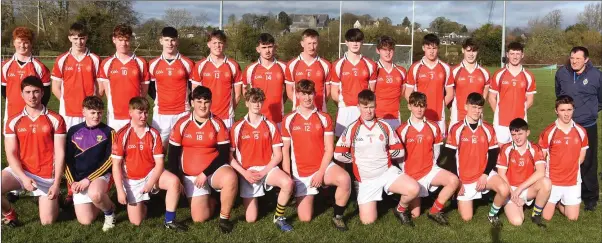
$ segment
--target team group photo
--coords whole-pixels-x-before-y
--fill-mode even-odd
[[[62,241],[174,242],[179,241],[405,241],[580,242],[601,240],[600,180],[600,141],[602,97],[602,4],[590,3],[569,28],[560,30],[560,21],[570,22],[568,17],[556,16],[558,26],[553,27],[553,11],[541,20],[524,19],[534,26],[522,35],[510,34],[490,23],[481,28],[445,33],[455,22],[440,16],[426,30],[407,19],[396,25],[388,17],[366,21],[366,15],[342,14],[344,1],[334,3],[341,14],[324,20],[318,15],[280,14],[228,16],[229,24],[222,24],[223,1],[206,3],[219,6],[219,27],[198,27],[195,22],[209,22],[208,16],[191,17],[193,10],[168,8],[160,21],[153,17],[146,22],[103,18],[145,8],[136,2],[2,1],[2,171],[1,176],[2,240],[7,242]],[[503,6],[505,27],[507,2],[484,1],[491,19],[493,8]],[[566,38],[553,54],[540,48],[556,38]],[[50,21],[47,7],[66,12]],[[539,59],[555,64],[546,67],[529,64]],[[418,10],[413,2],[400,2],[413,13]],[[59,34],[45,31],[54,25],[62,25]],[[46,50],[55,50],[55,44],[64,48],[53,55]],[[597,19],[593,27],[588,27],[589,16]]]

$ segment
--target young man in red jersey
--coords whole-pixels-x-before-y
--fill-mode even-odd
[[[218,227],[222,233],[230,233],[233,229],[233,225],[230,219],[230,214],[236,198],[238,187],[238,177],[235,171],[228,165],[230,153],[230,140],[227,128],[223,121],[211,112],[212,104],[212,92],[208,87],[198,86],[192,92],[189,99],[192,110],[189,116],[183,117],[176,123],[170,135],[169,160],[170,169],[180,176],[184,186],[184,192],[189,201],[192,220],[196,222],[206,222],[212,215],[215,208],[215,202],[211,196],[212,191],[220,192],[220,198],[221,206]]]
[[[404,157],[404,150],[403,145],[393,129],[385,122],[375,116],[375,94],[367,89],[360,92],[357,97],[361,113],[360,118],[349,125],[343,132],[335,148],[334,158],[339,161],[352,164],[356,182],[357,196],[357,201],[359,209],[360,221],[364,224],[372,224],[377,218],[377,201],[381,201],[383,191],[389,195],[394,193],[401,194],[399,205],[392,211],[403,225],[414,226],[408,207],[410,202],[417,197],[420,189],[417,182],[392,164],[392,160]]]
[[[46,225],[54,223],[58,216],[59,211],[57,198],[60,192],[60,184],[64,171],[65,141],[66,127],[63,118],[57,113],[48,110],[41,102],[44,95],[42,79],[34,76],[28,76],[20,83],[22,98],[25,103],[23,111],[8,118],[4,131],[5,145],[8,167],[2,170],[2,199],[1,208],[4,224],[13,227],[20,225],[14,207],[6,200],[6,193],[13,190],[27,190],[39,199],[39,215],[41,224]]]
[[[112,172],[117,193],[118,202],[123,205],[127,205],[127,212],[129,220],[133,225],[139,226],[146,217],[147,211],[146,201],[150,200],[150,194],[156,194],[160,190],[166,190],[165,203],[165,214],[164,227],[169,230],[182,231],[187,230],[186,226],[180,224],[175,221],[177,207],[181,190],[180,180],[173,174],[168,171],[164,170],[163,149],[161,138],[158,131],[147,124],[149,103],[144,97],[133,97],[129,103],[129,115],[132,120],[117,132],[112,147]]]
[[[450,66],[446,63],[442,62],[438,57],[438,49],[440,42],[439,38],[433,34],[424,35],[422,48],[425,54],[423,58],[410,66],[408,70],[408,74],[406,83],[405,96],[407,101],[411,93],[415,91],[424,93],[428,98],[427,110],[425,114],[426,118],[437,123],[441,130],[444,138],[446,137],[445,108],[452,100],[454,95],[453,83],[453,79]]]
[[[471,93],[475,92],[480,94],[484,97],[488,97],[489,83],[490,74],[486,69],[478,64],[477,59],[479,47],[475,41],[471,38],[467,38],[462,45],[463,61],[452,69],[452,73],[455,90],[452,103],[450,110],[450,127],[456,123],[463,120],[466,115],[466,111],[464,107],[467,96]]]
[[[517,42],[513,42],[508,45],[507,52],[508,64],[503,68],[495,72],[491,78],[489,97],[488,101],[494,112],[494,117],[493,124],[496,131],[497,138],[499,145],[511,142],[511,138],[510,131],[508,127],[510,122],[515,118],[522,118],[527,120],[527,111],[533,104],[536,87],[535,76],[521,65],[524,57],[523,49],[523,45]]]
[[[314,82],[316,91],[315,98],[315,105],[318,111],[327,112],[327,100],[330,96],[331,88],[331,65],[329,61],[323,58],[318,55],[319,37],[319,33],[313,29],[307,29],[302,32],[300,44],[303,50],[299,55],[299,56],[289,61],[286,67],[286,90],[288,98],[293,101],[293,110],[294,112],[299,102],[297,97],[296,99],[295,83],[305,79],[310,80]]]
[[[404,83],[406,78],[406,69],[393,63],[393,59],[395,51],[395,40],[388,36],[381,36],[377,43],[377,48],[376,52],[379,54],[380,58],[376,65],[378,66],[376,83],[374,92],[376,96],[376,116],[386,121],[393,129],[397,129],[401,123],[400,118],[399,108],[402,96],[405,91]]]
[[[295,196],[297,200],[297,214],[300,221],[309,222],[313,216],[313,208],[315,195],[319,193],[318,189],[322,186],[336,186],[336,191],[334,195],[333,216],[332,221],[335,228],[341,231],[349,230],[342,218],[351,192],[350,175],[342,168],[333,162],[334,142],[334,129],[332,120],[328,113],[319,111],[314,102],[316,95],[315,83],[310,80],[304,79],[295,83],[295,90],[298,101],[296,110],[285,117],[282,129],[283,149],[283,170],[293,177],[295,184]]]
[[[361,30],[354,28],[347,31],[345,35],[345,40],[348,50],[343,57],[332,63],[332,70],[331,95],[333,100],[338,103],[338,108],[335,131],[335,136],[340,136],[347,126],[358,119],[360,115],[357,94],[365,89],[374,90],[376,81],[376,71],[377,67],[375,62],[368,58],[364,57],[361,53],[361,49],[364,39],[364,35]]]
[[[542,211],[549,198],[552,185],[550,179],[545,177],[546,163],[541,147],[528,141],[528,137],[530,133],[529,127],[526,121],[521,118],[515,118],[509,125],[512,136],[512,143],[505,144],[501,148],[497,163],[497,169],[498,175],[504,179],[511,187],[510,197],[507,201],[504,210],[509,221],[512,225],[519,226],[523,223],[524,219],[523,204],[531,205],[535,201],[531,218],[532,222],[541,227],[545,228],[542,218]]]
[[[262,115],[262,107],[266,97],[262,90],[258,88],[249,88],[245,94],[245,103],[249,112],[242,120],[235,123],[230,132],[231,136],[231,148],[230,165],[239,173],[239,181],[240,195],[243,199],[243,203],[247,222],[255,222],[257,218],[259,205],[258,198],[265,195],[265,191],[269,191],[274,187],[280,188],[278,195],[276,209],[273,220],[275,224],[281,231],[286,232],[293,230],[292,226],[286,222],[284,215],[287,204],[292,194],[294,185],[292,179],[278,167],[282,159],[282,140],[276,124]]]
[[[555,109],[557,117],[556,121],[544,129],[539,138],[539,144],[545,153],[547,160],[547,172],[552,184],[551,194],[543,212],[543,218],[550,221],[553,216],[556,208],[571,221],[577,220],[579,216],[579,210],[581,202],[581,185],[580,166],[584,160],[586,152],[589,147],[589,143],[586,130],[581,126],[573,122],[574,102],[570,96],[562,95],[556,99]]]
[[[26,27],[16,27],[12,33],[12,41],[15,51],[13,57],[2,62],[1,67],[2,70],[1,75],[2,95],[5,100],[4,123],[10,117],[22,112],[23,108],[26,104],[23,100],[22,96],[21,83],[23,79],[29,76],[34,76],[39,78],[43,83],[43,97],[41,97],[41,104],[45,105],[48,103],[51,94],[50,89],[51,82],[50,77],[50,72],[44,64],[32,55],[34,36],[33,31]]]
[[[409,98],[408,105],[411,115],[407,122],[404,122],[396,131],[401,140],[406,150],[406,155],[402,164],[403,172],[416,180],[420,186],[420,191],[419,196],[411,202],[410,206],[414,219],[420,215],[421,197],[428,197],[430,192],[437,190],[439,186],[443,187],[428,214],[428,218],[433,220],[441,225],[448,225],[448,221],[442,211],[446,202],[450,199],[458,188],[459,182],[457,176],[450,172],[437,166],[437,160],[440,154],[441,148],[443,141],[440,128],[436,123],[425,118],[425,113],[427,106],[427,98],[425,94],[418,92],[413,92]]]
[[[100,66],[100,71],[98,76],[98,80],[101,84],[101,89],[100,93],[105,93],[107,97],[107,125],[117,131],[131,122],[128,109],[130,100],[135,97],[146,97],[150,80],[148,69],[148,63],[142,58],[136,56],[131,50],[130,45],[130,41],[133,35],[132,28],[124,24],[120,24],[113,29],[112,36],[112,40],[117,52],[114,55],[103,60]]]
[[[100,62],[100,57],[89,50],[86,46],[88,38],[88,31],[85,26],[79,23],[75,23],[70,26],[68,38],[72,45],[69,51],[57,57],[51,75],[52,83],[52,93],[60,100],[59,109],[59,114],[63,116],[66,123],[67,129],[84,121],[82,110],[82,104],[85,97],[98,94],[98,86],[97,79]]]
[[[227,57],[224,52],[227,45],[227,38],[225,33],[221,30],[215,30],[208,34],[207,41],[207,45],[210,51],[209,56],[197,62],[193,70],[192,79],[192,89],[200,85],[207,87],[213,92],[213,99],[211,107],[211,112],[222,120],[229,130],[234,122],[234,112],[242,94],[242,80],[241,69],[238,63],[234,60]]]
[[[276,50],[276,46],[274,37],[267,33],[261,33],[258,38],[256,50],[259,54],[259,60],[249,65],[242,74],[243,84],[253,88],[258,88],[262,90],[265,96],[265,100],[262,106],[262,114],[271,121],[277,124],[279,129],[282,121],[284,109],[283,94],[285,91],[285,73],[286,65],[275,58]]]
[[[161,32],[161,36],[159,42],[163,48],[161,56],[154,59],[149,62],[150,85],[149,94],[155,101],[153,109],[152,127],[156,128],[160,133],[163,144],[167,144],[170,133],[175,123],[182,117],[187,115],[189,110],[188,97],[189,93],[188,86],[194,64],[192,60],[179,53],[178,48],[179,41],[178,36],[178,31],[172,27],[164,27]]]
[[[446,145],[446,147],[455,150],[456,166],[457,174],[460,180],[459,190],[457,198],[458,202],[458,210],[463,220],[468,221],[472,219],[473,213],[473,200],[482,199],[482,194],[487,193],[491,190],[495,191],[496,195],[488,215],[489,222],[496,228],[503,226],[498,216],[499,211],[510,194],[510,188],[504,180],[494,171],[496,154],[494,152],[498,145],[493,127],[482,120],[482,114],[485,101],[482,95],[476,93],[472,93],[467,96],[465,107],[467,114],[464,120],[453,125],[450,130]]]

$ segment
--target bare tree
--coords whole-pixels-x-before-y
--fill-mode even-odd
[[[166,24],[175,28],[187,27],[188,26],[193,26],[195,22],[195,17],[193,17],[192,13],[189,11],[185,9],[178,9],[170,8],[166,10],[165,11],[165,15],[164,13],[163,19],[166,23]]]
[[[545,16],[543,22],[544,20],[545,24],[552,28],[556,29],[560,29],[561,27],[562,21],[563,19],[561,10],[557,9],[552,11]]]
[[[579,14],[578,18],[580,23],[587,25],[590,29],[595,30],[601,33],[602,33],[602,3],[598,2],[599,3],[593,3],[586,5],[583,12]]]

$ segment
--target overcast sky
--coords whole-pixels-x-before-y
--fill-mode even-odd
[[[450,1],[416,1],[415,6],[415,20],[426,28],[435,17],[442,16],[465,25],[470,29],[476,28],[488,22],[491,1],[464,1],[460,2]],[[244,13],[266,14],[270,12],[277,15],[281,10],[287,13],[312,14],[320,13],[329,14],[331,18],[339,18],[339,1],[224,1],[223,20],[225,25],[229,15],[234,14],[239,18]],[[525,27],[530,18],[542,17],[552,10],[561,9],[563,16],[563,27],[577,23],[577,15],[583,10],[586,5],[596,1],[506,1],[506,23],[508,27]],[[166,8],[174,8],[187,9],[194,14],[204,13],[208,18],[208,24],[217,26],[219,22],[219,1],[135,1],[134,8],[143,20],[150,18],[161,18]],[[400,23],[405,16],[411,19],[412,1],[343,1],[343,12],[348,12],[356,14],[369,14],[375,18],[389,17],[395,24]],[[503,1],[496,1],[491,19],[493,23],[501,25],[503,13]]]

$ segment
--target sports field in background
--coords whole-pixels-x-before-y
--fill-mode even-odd
[[[442,227],[431,221],[424,215],[415,220],[416,227],[412,228],[401,226],[391,211],[396,202],[388,197],[379,205],[379,218],[374,224],[365,226],[360,223],[356,204],[353,195],[345,214],[349,229],[347,232],[339,232],[331,226],[333,190],[322,191],[315,201],[315,219],[309,223],[303,223],[298,221],[294,207],[287,207],[286,216],[295,228],[292,232],[282,233],[272,224],[272,217],[275,207],[275,193],[269,193],[260,200],[260,219],[255,223],[249,224],[244,221],[244,210],[239,198],[231,215],[235,225],[233,232],[227,236],[219,232],[215,216],[206,223],[193,224],[190,215],[190,210],[184,196],[181,196],[176,218],[190,227],[188,232],[180,233],[172,232],[163,228],[164,196],[163,192],[151,198],[149,205],[148,219],[144,221],[140,227],[134,227],[129,223],[124,206],[118,205],[116,212],[116,227],[107,233],[101,231],[103,216],[90,226],[80,226],[72,209],[60,212],[58,223],[48,226],[40,226],[36,201],[30,197],[20,198],[15,205],[20,219],[25,225],[19,228],[2,228],[1,241],[6,242],[411,242],[589,242],[602,242],[602,205],[594,212],[581,212],[578,222],[570,222],[557,213],[546,229],[541,229],[532,224],[529,219],[531,208],[525,210],[526,222],[520,227],[514,227],[509,224],[503,211],[499,214],[505,226],[500,230],[492,230],[486,218],[490,203],[484,202],[476,205],[476,211],[472,221],[467,223],[463,222],[454,206],[445,208],[451,226]],[[531,131],[530,139],[534,142],[542,129],[555,120],[554,105],[554,72],[549,70],[532,70],[536,77],[537,89],[534,105],[528,112]],[[236,116],[239,120],[247,111],[241,102],[236,111]],[[409,114],[405,100],[400,106],[403,119],[407,119]],[[328,104],[330,116],[337,118],[335,105],[331,100]],[[48,107],[58,111],[58,100],[53,96]],[[488,122],[492,121],[492,110],[486,104],[485,117]],[[423,212],[429,209],[433,200],[423,200]],[[2,167],[7,166],[5,154],[2,150]],[[602,151],[598,147],[599,169],[601,166]],[[117,202],[114,188],[110,194],[113,201]],[[290,111],[291,103],[287,102],[285,110]],[[600,136],[602,136],[601,126],[599,121],[598,126]],[[53,62],[45,62],[50,69]],[[443,158],[441,163],[445,164],[447,160]],[[321,198],[328,193],[328,199]],[[489,68],[492,73],[496,68]]]

